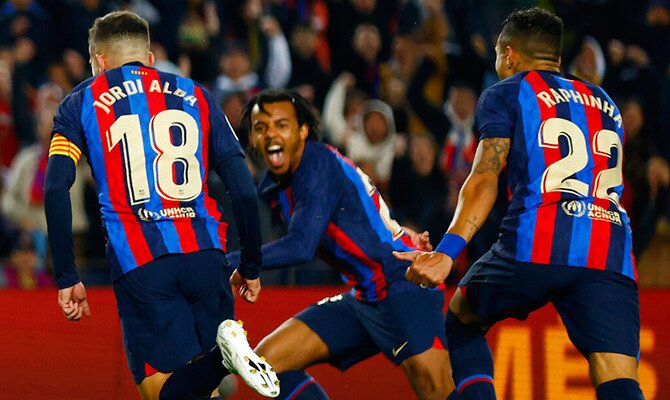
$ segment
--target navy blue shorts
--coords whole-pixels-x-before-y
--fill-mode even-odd
[[[234,301],[224,268],[227,260],[220,250],[203,250],[194,253],[166,255],[127,273],[114,282],[114,287],[129,367],[137,384],[156,371],[170,372],[201,354],[207,353],[216,346],[215,338],[218,325],[222,320],[234,318]]]
[[[350,292],[324,299],[310,306],[294,317],[308,325],[326,344],[331,354],[330,363],[343,371],[357,363],[381,352],[396,365],[433,347],[444,348],[446,344],[443,309],[444,301],[444,291],[429,289],[421,289],[409,283],[400,290],[390,290],[386,298],[376,303],[361,302]]]
[[[585,268],[512,262],[504,259],[489,251],[472,266],[459,285],[474,313],[488,325],[510,317],[523,321],[533,311],[551,302],[558,312],[574,345],[585,357],[594,352],[611,352],[635,357],[639,356],[639,334],[640,330],[639,303],[637,284],[629,278],[615,272]]]

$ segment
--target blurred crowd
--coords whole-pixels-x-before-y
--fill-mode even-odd
[[[603,86],[620,107],[628,136],[624,148],[626,190],[622,201],[632,220],[636,253],[643,285],[670,285],[670,265],[663,264],[670,254],[670,0],[633,1],[619,0],[208,0],[7,0],[0,2],[0,287],[32,288],[51,285],[43,204],[43,184],[53,115],[60,100],[79,83],[89,77],[87,33],[95,18],[117,9],[133,10],[150,22],[156,68],[194,78],[208,87],[246,146],[247,135],[239,119],[248,99],[263,88],[289,87],[310,99],[322,116],[323,140],[339,148],[369,176],[393,208],[397,221],[418,231],[427,230],[436,243],[448,226],[457,201],[458,191],[471,167],[478,140],[473,128],[476,103],[481,91],[496,82],[494,44],[503,18],[514,9],[537,5],[555,11],[565,21],[565,38],[562,63],[564,71]],[[85,280],[101,283],[109,282],[104,267],[104,237],[97,208],[97,199],[88,167],[81,163],[72,193],[76,255]],[[475,237],[452,274],[452,284],[496,239],[498,226],[507,206],[507,188],[502,180],[499,199],[485,227]],[[271,279],[276,283],[332,283],[337,277],[322,265],[313,264],[303,269],[276,273]],[[282,231],[264,209],[264,231],[268,241]],[[252,153],[248,163],[257,176],[263,168]],[[210,184],[225,202],[225,190],[216,180]]]

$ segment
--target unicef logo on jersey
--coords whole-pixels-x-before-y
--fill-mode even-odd
[[[564,202],[561,204],[563,210],[567,215],[577,217],[581,217],[585,215],[587,210],[587,206],[585,202],[581,201],[573,200],[574,201]]]

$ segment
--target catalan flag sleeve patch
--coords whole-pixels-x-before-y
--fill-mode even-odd
[[[51,141],[49,152],[49,157],[56,155],[62,155],[70,158],[74,161],[75,165],[79,162],[81,155],[81,150],[74,144],[65,137],[59,134],[55,134]]]

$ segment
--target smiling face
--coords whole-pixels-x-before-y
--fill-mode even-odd
[[[287,100],[273,103],[256,104],[253,108],[250,115],[250,141],[253,147],[261,153],[272,174],[278,177],[294,172],[300,162],[305,144],[309,131],[307,124],[299,125],[293,104]]]

